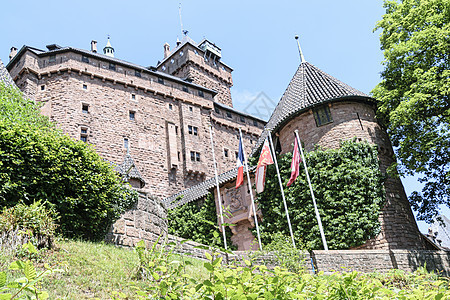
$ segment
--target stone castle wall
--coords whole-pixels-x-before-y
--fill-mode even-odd
[[[163,242],[166,238],[168,233],[168,227],[167,212],[163,206],[157,198],[153,197],[146,190],[138,190],[139,196],[138,200],[134,207],[123,214],[120,219],[113,224],[105,238],[105,241],[113,243],[116,245],[131,247],[135,246],[140,240],[144,240],[149,247],[159,239]]]
[[[116,70],[110,70],[107,62],[89,56],[89,62],[82,62],[82,54],[71,52],[58,53],[53,62],[49,63],[49,57],[39,57],[28,50],[10,69],[14,79],[29,98],[43,104],[42,113],[50,117],[66,133],[74,139],[86,136],[89,143],[93,144],[97,152],[106,159],[117,164],[121,163],[126,152],[125,139],[127,139],[131,154],[151,193],[156,196],[164,198],[201,182],[213,176],[212,154],[210,150],[209,125],[212,119],[215,127],[216,158],[219,166],[219,172],[227,171],[235,165],[234,151],[237,147],[237,138],[238,126],[243,126],[235,112],[225,121],[220,121],[220,116],[213,116],[213,93],[205,91],[202,96],[195,87],[165,78],[162,83],[154,73],[141,72],[139,77],[135,75],[135,69],[117,64],[115,66]],[[260,121],[256,127],[249,119],[249,125],[244,125],[244,140],[247,145],[256,140],[263,126]],[[223,149],[229,147],[231,156],[227,158],[222,155]],[[88,112],[83,112],[83,106],[88,108]],[[134,119],[130,119],[130,113],[134,114]],[[190,158],[194,151],[194,161]]]
[[[365,141],[377,145],[380,170],[385,175],[387,169],[393,162],[393,151],[388,137],[376,121],[374,106],[363,103],[346,101],[328,104],[334,122],[317,127],[313,114],[311,110],[296,117],[286,124],[279,133],[283,153],[292,151],[294,139],[294,130],[298,129],[300,138],[307,152],[313,150],[317,145],[326,148],[338,148],[341,141],[355,138],[359,141]],[[361,249],[426,249],[416,223],[401,181],[397,178],[388,177],[385,182],[386,202],[380,214],[381,232],[377,237],[367,242]],[[326,223],[324,226],[326,232]]]

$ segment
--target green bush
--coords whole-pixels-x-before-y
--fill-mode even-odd
[[[329,249],[346,249],[360,245],[369,239],[374,237],[379,233],[380,227],[378,219],[380,209],[384,202],[383,179],[379,170],[376,147],[365,143],[359,143],[352,141],[342,142],[339,149],[318,150],[307,153],[306,158],[313,188]],[[291,172],[290,167],[293,153],[288,153],[278,158],[280,171],[294,234],[297,243],[303,243],[308,250],[323,248],[312,200],[303,165],[300,166],[300,175],[291,187],[286,187]],[[275,166],[271,165],[267,168],[265,191],[257,196],[258,205],[262,211],[263,217],[260,227],[263,245],[271,243],[273,239],[274,233],[282,233],[285,237],[290,235]]]
[[[0,84],[0,207],[12,207],[21,201],[26,204],[30,204],[37,200],[45,200],[53,205],[61,217],[59,230],[65,237],[77,237],[93,240],[99,240],[103,238],[108,229],[109,225],[137,200],[137,193],[130,188],[124,186],[111,166],[98,155],[92,147],[80,141],[75,141],[55,128],[47,118],[40,115],[37,107],[33,102],[23,98],[17,90]]]

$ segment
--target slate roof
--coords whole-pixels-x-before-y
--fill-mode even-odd
[[[3,64],[1,60],[0,61],[0,81],[5,83],[7,86],[11,85],[15,86],[15,84],[9,73],[6,68]]]
[[[364,101],[375,102],[375,100],[367,95],[353,88],[321,70],[308,62],[305,61],[301,63],[293,77],[266,125],[265,130],[260,137],[253,150],[252,155],[257,151],[264,141],[269,131],[273,132],[277,130],[293,118],[308,109],[321,104],[333,101],[352,99]]]
[[[207,195],[211,189],[216,186],[215,177],[213,177],[203,182],[188,189],[182,191],[169,197],[164,199],[162,202],[167,209],[172,209],[179,206],[199,199]],[[223,173],[218,176],[219,185],[227,182],[237,177],[237,172],[238,168],[235,168]],[[249,172],[253,171],[257,167],[249,167]]]
[[[114,169],[122,175],[124,181],[128,181],[130,179],[136,179],[140,181],[141,183],[141,187],[142,189],[145,185],[145,181],[141,175],[135,164],[133,159],[129,153],[127,153],[124,158],[124,160],[120,165],[112,164],[114,165]]]
[[[361,101],[376,102],[373,98],[355,89],[326,73],[310,63],[303,61],[298,68],[266,125],[265,128],[252,151],[251,156],[256,154],[267,136],[269,131],[273,132],[279,129],[291,119],[309,109],[328,102],[343,101],[350,99]],[[166,203],[168,209],[196,200],[208,194],[209,190],[215,187],[215,179],[211,178],[202,183],[180,192],[162,201]],[[237,176],[237,168],[218,175],[220,184],[233,179]],[[179,201],[175,201],[177,197],[182,197]]]

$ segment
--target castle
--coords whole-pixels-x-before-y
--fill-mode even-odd
[[[220,192],[225,205],[239,203],[233,213],[233,241],[241,249],[249,249],[253,238],[249,230],[253,225],[249,216],[249,192],[246,188],[232,189],[236,176],[235,164],[238,146],[238,128],[242,129],[247,154],[255,154],[270,130],[273,136],[278,135],[283,154],[291,150],[292,132],[297,128],[307,151],[318,145],[328,148],[339,148],[339,141],[356,138],[378,146],[380,169],[384,173],[393,161],[392,147],[386,133],[380,126],[375,117],[376,103],[374,99],[334,78],[303,59],[300,65],[268,122],[234,109],[231,97],[232,69],[222,61],[220,48],[206,39],[198,43],[186,36],[171,50],[168,44],[163,45],[164,57],[155,67],[142,67],[116,58],[109,40],[102,54],[98,53],[96,41],[92,41],[90,51],[53,44],[47,46],[47,51],[25,46],[18,51],[13,46],[7,68],[19,88],[31,99],[42,104],[42,113],[50,117],[61,129],[72,137],[93,144],[100,155],[115,164],[133,186],[139,188],[145,187],[152,194],[162,198],[168,209],[199,199],[214,191],[216,197],[213,162],[209,133],[210,125],[214,132],[216,158],[219,175]],[[398,178],[388,178],[385,183],[386,203],[379,217],[382,228],[379,236],[365,243],[361,248],[372,249],[424,249],[426,245],[418,229],[401,182]]]

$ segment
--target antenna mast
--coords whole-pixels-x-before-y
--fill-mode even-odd
[[[179,16],[180,22],[181,32],[183,35],[183,25],[182,21],[181,6],[181,1],[179,4]]]

